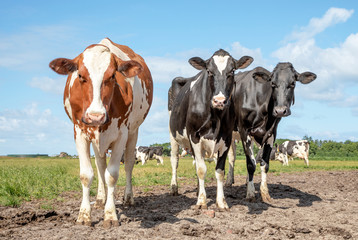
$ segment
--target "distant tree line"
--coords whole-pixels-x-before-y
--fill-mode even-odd
[[[330,140],[313,140],[313,137],[304,136],[303,139],[310,141],[310,157],[318,158],[323,157],[323,158],[330,157],[340,157],[357,158],[358,161],[358,142],[347,140],[343,142],[338,142]],[[163,146],[163,152],[165,156],[170,156],[171,147],[170,143],[166,143],[160,144],[157,143],[150,146]],[[241,142],[238,144],[236,144],[236,155],[239,157],[243,157],[245,156],[243,148]],[[286,141],[290,139],[276,139],[275,144],[281,144]],[[258,147],[254,144],[254,150],[255,156],[258,151]]]
[[[358,159],[358,142],[354,142],[349,140],[347,140],[344,142],[337,142],[330,140],[313,140],[312,137],[304,136],[303,140],[304,139],[310,141],[310,155],[312,156],[323,157],[357,157],[357,161]]]

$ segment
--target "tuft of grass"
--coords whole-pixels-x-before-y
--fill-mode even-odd
[[[52,199],[57,197],[61,192],[73,190],[80,190],[81,188],[80,182],[78,177],[72,174],[68,166],[56,165],[51,167],[46,164],[43,166],[36,164],[32,165],[26,164],[20,164],[13,160],[13,164],[0,164],[0,205],[7,206],[11,206],[15,207],[20,205],[22,201],[29,201],[33,199]]]

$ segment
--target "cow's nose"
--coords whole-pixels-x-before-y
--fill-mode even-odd
[[[274,115],[277,117],[285,117],[290,115],[291,113],[289,108],[285,106],[281,106],[279,107],[275,107],[274,110]]]
[[[222,109],[227,103],[227,99],[223,96],[215,96],[212,101],[213,103],[213,107],[216,108]]]
[[[97,125],[100,125],[104,123],[105,117],[105,113],[88,113],[88,115],[87,115],[89,120],[89,124],[90,123]]]

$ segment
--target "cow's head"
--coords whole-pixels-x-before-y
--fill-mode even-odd
[[[216,109],[222,110],[229,104],[229,100],[231,95],[234,84],[234,74],[235,70],[245,68],[253,62],[253,58],[248,56],[243,56],[240,60],[236,60],[227,52],[221,49],[214,53],[212,57],[205,61],[199,57],[194,57],[189,60],[189,62],[193,67],[197,69],[206,71],[205,75],[208,79],[211,95],[211,106]]]
[[[76,74],[76,81],[79,81],[81,86],[81,91],[82,101],[83,111],[82,122],[88,125],[95,126],[100,126],[104,124],[108,121],[108,112],[113,95],[116,82],[116,74],[121,74],[127,77],[132,77],[138,74],[142,71],[142,66],[137,62],[132,60],[128,61],[123,61],[113,54],[105,45],[96,44],[88,47],[80,55],[73,59],[59,58],[52,61],[49,65],[51,69],[60,74],[69,75]]]
[[[270,82],[272,87],[273,111],[272,115],[279,118],[289,116],[291,113],[290,107],[294,102],[294,91],[297,80],[298,81],[306,85],[316,79],[316,75],[310,72],[298,73],[293,67],[291,63],[278,63],[271,75],[264,71],[258,71],[253,74],[253,78],[262,83]]]

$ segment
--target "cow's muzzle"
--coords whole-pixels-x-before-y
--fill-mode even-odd
[[[104,113],[86,113],[84,117],[82,118],[82,122],[83,122],[88,125],[93,126],[100,126],[106,123],[107,121],[107,115]]]
[[[226,97],[222,96],[214,96],[212,100],[212,104],[213,108],[215,108],[221,110],[222,110],[228,105],[228,101]]]
[[[279,118],[286,117],[292,114],[291,113],[291,112],[289,107],[285,106],[276,106],[278,107],[274,107],[273,112],[273,116]]]

